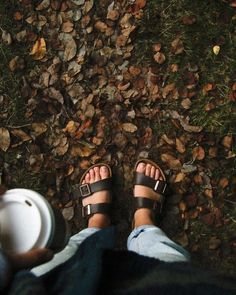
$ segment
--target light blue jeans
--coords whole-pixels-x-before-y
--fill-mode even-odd
[[[135,252],[141,255],[149,257],[156,258],[162,261],[169,262],[187,262],[190,260],[190,256],[188,252],[182,247],[169,239],[163,231],[159,228],[155,226],[151,225],[144,225],[134,229],[129,236],[127,242],[127,250]],[[34,268],[31,270],[36,276],[40,276],[46,273],[54,268],[59,265],[63,263],[73,256],[77,250],[79,246],[86,238],[100,230],[99,228],[86,228],[70,238],[68,245],[60,252],[56,254],[52,260],[46,263]]]

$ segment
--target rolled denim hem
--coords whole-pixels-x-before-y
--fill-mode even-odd
[[[134,229],[129,236],[127,242],[127,246],[128,250],[133,251],[141,255],[149,257],[156,258],[162,261],[169,262],[187,262],[190,260],[190,256],[188,252],[181,246],[177,244],[167,237],[165,233],[161,229],[156,226],[152,225],[144,225]]]

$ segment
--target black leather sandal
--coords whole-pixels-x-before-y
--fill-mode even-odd
[[[91,196],[93,193],[105,190],[109,191],[111,194],[112,182],[112,172],[110,166],[104,163],[100,163],[93,165],[86,170],[82,176],[80,180],[79,189],[78,195],[80,199],[82,205],[82,200],[86,198]],[[110,214],[111,208],[111,203],[98,203],[94,204],[89,204],[86,206],[82,206],[82,215],[84,218],[88,218],[92,216],[93,214],[97,213],[106,214]],[[93,183],[88,183],[82,184],[86,174],[93,168],[96,167],[102,167],[100,166],[105,166],[108,168],[109,172],[109,177],[105,179],[102,179]]]
[[[150,160],[146,159],[141,159],[136,162],[135,167],[135,176],[134,185],[140,185],[145,186],[151,188],[156,194],[157,192],[157,199],[155,200],[152,199],[147,196],[148,197],[140,196],[136,196],[132,199],[134,199],[134,213],[137,209],[144,208],[152,209],[155,213],[160,215],[162,212],[163,205],[165,197],[164,196],[167,186],[166,178],[163,171],[162,170],[157,164]],[[138,164],[141,163],[150,164],[152,165],[159,170],[163,180],[156,180],[142,173],[136,171]]]

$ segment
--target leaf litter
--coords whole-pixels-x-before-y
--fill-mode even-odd
[[[132,182],[132,168],[138,157],[150,157],[162,166],[168,177],[174,196],[178,196],[178,206],[172,210],[172,222],[178,218],[180,230],[175,239],[185,246],[189,246],[193,241],[189,229],[193,220],[197,220],[212,229],[220,227],[228,221],[223,214],[222,203],[216,200],[222,196],[222,190],[226,189],[230,199],[232,195],[230,190],[234,177],[215,175],[215,170],[235,159],[235,138],[232,132],[222,135],[221,139],[205,133],[204,126],[193,122],[190,115],[198,92],[206,98],[217,90],[217,86],[211,81],[199,85],[200,76],[198,65],[184,64],[182,88],[168,77],[179,72],[181,65],[177,63],[170,63],[170,57],[182,58],[186,56],[188,49],[181,35],[174,36],[169,44],[163,44],[161,36],[152,45],[151,51],[152,63],[140,63],[135,60],[136,35],[147,5],[146,0],[124,1],[108,1],[76,0],[60,1],[46,0],[40,1],[22,0],[12,15],[17,31],[13,34],[5,28],[1,29],[1,39],[10,49],[13,45],[20,46],[24,42],[29,49],[23,56],[16,55],[7,62],[12,75],[22,74],[21,93],[25,101],[25,112],[23,116],[27,122],[26,126],[10,126],[4,113],[0,110],[0,118],[4,123],[0,130],[0,149],[3,154],[13,151],[25,165],[24,169],[29,172],[48,175],[44,178],[45,194],[49,201],[58,206],[75,231],[82,228],[81,219],[76,212],[77,202],[74,197],[79,177],[90,165],[100,161],[106,162],[115,167],[119,174],[126,177],[124,188],[116,188],[127,193]],[[221,239],[212,235],[207,246],[212,251],[221,248]],[[181,19],[182,24],[190,27],[197,23],[197,15],[188,15]],[[211,49],[216,57],[222,55],[223,47],[214,43]],[[228,98],[235,103],[236,82],[232,83],[232,88]],[[215,108],[211,100],[206,107],[207,113]],[[0,102],[0,108],[9,104],[5,96]],[[121,197],[117,201],[118,210],[126,201]],[[115,217],[117,223],[121,222],[119,211]],[[129,229],[128,222],[124,222],[125,230]],[[160,73],[163,68],[166,72],[165,77]],[[6,168],[5,175],[11,172]]]

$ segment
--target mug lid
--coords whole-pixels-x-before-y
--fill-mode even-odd
[[[34,248],[45,247],[49,239],[50,235],[51,220],[48,206],[44,204],[43,198],[37,193],[33,191],[24,189],[13,189],[6,192],[0,199],[0,244],[4,250],[20,253],[26,252]]]

